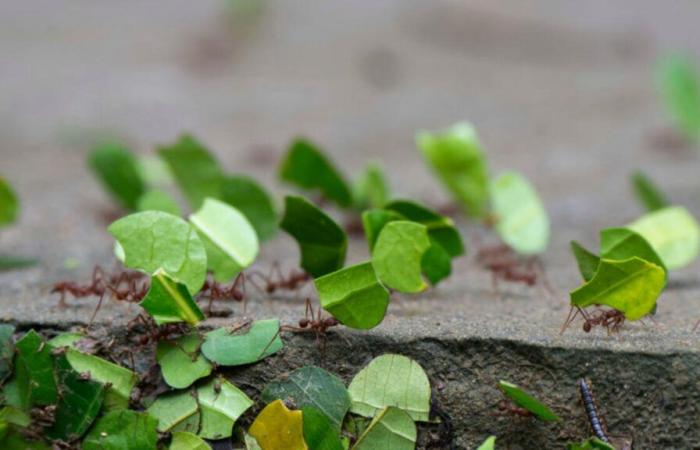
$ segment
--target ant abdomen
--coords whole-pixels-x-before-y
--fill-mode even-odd
[[[309,319],[305,318],[301,318],[298,323],[299,327],[304,328],[308,327],[310,323]]]

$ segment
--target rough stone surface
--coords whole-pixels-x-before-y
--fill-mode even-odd
[[[501,284],[501,299],[494,296],[489,275],[478,268],[470,255],[456,262],[451,280],[420,296],[395,296],[384,324],[369,332],[339,331],[331,335],[322,354],[312,337],[288,337],[284,354],[229,374],[248,389],[260,388],[271,377],[309,363],[322,365],[349,380],[371,357],[386,352],[399,352],[417,359],[431,375],[439,408],[452,418],[457,448],[473,448],[490,433],[508,448],[562,448],[564,442],[589,435],[574,383],[579,376],[591,377],[611,434],[633,436],[637,448],[700,448],[699,411],[700,334],[691,331],[699,317],[699,262],[672,275],[654,323],[627,324],[619,335],[581,332],[579,323],[561,336],[559,330],[568,310],[566,292],[580,282],[567,243],[574,238],[595,249],[600,228],[625,224],[642,213],[631,197],[627,175],[637,167],[648,171],[675,200],[700,216],[700,153],[661,145],[666,123],[652,84],[652,64],[665,50],[681,48],[700,56],[696,28],[700,5],[693,2],[616,1],[503,3],[499,2],[341,1],[269,2],[258,22],[244,26],[230,24],[219,1],[79,3],[53,0],[41,2],[6,2],[0,6],[0,172],[15,185],[24,203],[20,224],[0,232],[1,253],[40,256],[38,268],[0,274],[0,314],[3,321],[55,330],[86,323],[96,302],[90,299],[72,302],[68,309],[59,309],[49,290],[57,279],[88,280],[93,264],[113,265],[106,218],[114,208],[84,166],[88,141],[106,132],[128,138],[139,153],[148,154],[156,144],[173,141],[180,132],[189,130],[208,144],[227,169],[260,177],[280,195],[288,189],[274,182],[274,164],[292,135],[304,134],[320,142],[349,175],[357,175],[368,159],[381,159],[396,193],[441,206],[448,199],[426,169],[412,143],[415,129],[440,127],[468,118],[479,128],[493,172],[514,168],[526,174],[540,190],[553,220],[552,244],[543,261],[558,295],[550,297],[541,289]],[[550,426],[494,415],[500,395],[495,385],[500,378],[518,383],[547,401],[565,420]],[[248,317],[278,317],[293,325],[303,312],[304,290],[293,296],[266,298],[249,288]],[[289,237],[281,235],[263,251],[257,269],[264,271],[276,260],[287,270],[295,267],[298,255]],[[98,316],[98,324],[120,328],[138,310],[108,301]],[[355,238],[351,243],[351,262],[366,258],[365,243]],[[470,244],[490,236],[459,223]],[[79,262],[76,270],[63,267],[67,257]],[[235,319],[243,315],[241,305],[233,305]],[[221,318],[208,325],[229,323]]]

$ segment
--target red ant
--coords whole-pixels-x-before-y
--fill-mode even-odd
[[[274,262],[267,276],[259,272],[252,272],[250,276],[255,275],[260,278],[265,282],[265,288],[261,289],[257,284],[253,283],[253,285],[259,290],[268,294],[272,294],[279,290],[288,290],[292,291],[300,288],[308,282],[311,278],[310,274],[304,271],[300,271],[292,269],[286,277],[283,275],[277,262]],[[276,280],[272,279],[276,274]]]
[[[218,315],[222,313],[212,311],[212,304],[214,300],[220,301],[233,300],[237,302],[243,302],[243,308],[245,313],[246,307],[245,287],[246,277],[242,271],[236,277],[234,281],[228,286],[222,284],[209,277],[206,280],[199,294],[199,298],[204,298],[208,299],[207,316]]]
[[[588,314],[581,308],[577,306],[572,306],[565,322],[560,332],[561,335],[575,319],[580,314],[585,319],[582,327],[584,332],[589,333],[594,327],[599,326],[605,328],[608,334],[613,334],[619,332],[625,320],[625,314],[615,309],[611,309],[607,310],[599,309],[593,314]]]
[[[503,399],[497,404],[498,412],[503,415],[508,414],[523,418],[528,418],[533,417],[533,413],[524,408],[519,407],[514,404],[510,401],[505,399]]]
[[[66,294],[70,293],[73,297],[78,298],[94,295],[95,296],[103,297],[106,289],[106,285],[104,281],[104,273],[100,266],[95,266],[92,275],[91,283],[82,285],[74,281],[62,281],[54,284],[51,293],[60,293],[59,304],[60,308],[65,308],[67,306],[66,299]]]
[[[158,326],[153,318],[149,315],[144,314],[140,314],[128,323],[127,327],[131,332],[139,323],[145,328],[145,332],[138,335],[138,343],[144,347],[149,344],[152,344],[164,339],[169,339],[173,337],[185,334],[188,329],[188,325],[181,323],[169,323]]]
[[[339,321],[333,317],[322,318],[322,310],[320,306],[314,318],[314,309],[309,298],[307,298],[305,302],[305,316],[298,321],[298,326],[282,326],[280,330],[299,333],[308,332],[314,332],[318,343],[322,337],[325,338],[327,334],[327,330],[332,327],[339,325]]]
[[[554,295],[553,291],[545,275],[544,269],[540,260],[535,257],[524,259],[518,257],[511,248],[503,244],[482,248],[477,253],[476,258],[479,264],[492,273],[492,283],[494,292],[498,292],[498,280],[522,283],[528,286],[532,286],[536,284],[538,279],[542,279],[543,285],[545,289],[550,295]]]

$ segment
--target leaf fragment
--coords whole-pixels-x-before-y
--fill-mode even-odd
[[[219,328],[206,334],[201,350],[205,357],[211,361],[224,366],[234,366],[253,363],[263,359],[275,353],[283,348],[283,344],[279,334],[279,319],[269,319],[256,321],[247,329],[240,329],[246,327],[240,327],[231,329]]]
[[[83,450],[151,450],[157,448],[158,435],[156,429],[157,421],[147,414],[129,410],[123,409],[109,412],[97,420],[83,441],[82,446]]]
[[[389,406],[385,408],[377,414],[353,447],[353,450],[381,450],[385,449],[398,450],[413,450],[416,444],[417,434],[416,426],[410,415],[401,409]]]
[[[158,325],[169,323],[186,322],[193,326],[205,318],[203,313],[199,307],[194,301],[187,288],[184,284],[177,281],[171,277],[163,270],[159,268],[152,276],[149,291],[140,303],[140,306],[144,308],[154,319]]]
[[[308,447],[313,450],[344,450],[344,448],[339,434],[339,430],[334,427],[328,416],[317,409],[312,407],[302,407],[304,439]]]
[[[164,191],[154,190],[149,190],[142,195],[138,200],[136,209],[139,211],[162,211],[179,217],[182,213],[177,201]]]
[[[157,345],[156,357],[161,369],[165,382],[170,386],[177,389],[181,389],[189,387],[194,381],[207,376],[211,373],[212,365],[200,352],[200,347],[202,343],[202,338],[195,332],[179,337],[173,341],[165,340],[160,340]]]
[[[354,205],[357,209],[380,208],[386,204],[390,196],[388,183],[380,162],[370,162],[365,168],[363,173],[354,185]]]
[[[514,384],[501,380],[499,383],[499,387],[504,394],[518,406],[527,410],[536,416],[538,419],[549,422],[561,420],[547,405],[546,405]]]
[[[101,142],[93,148],[88,158],[88,164],[97,177],[111,196],[120,202],[122,206],[129,210],[136,210],[139,198],[144,194],[146,188],[139,169],[137,160],[133,154],[124,144],[113,140]]]
[[[631,180],[634,192],[638,200],[645,208],[649,212],[655,211],[670,206],[670,204],[665,195],[647,175],[641,171],[637,171],[632,175]]]
[[[579,444],[575,443],[571,443],[567,444],[566,450],[616,450],[613,446],[595,437],[588,439]]]
[[[199,409],[197,401],[192,392],[188,391],[178,391],[178,392],[158,396],[152,404],[146,410],[149,415],[158,421],[157,430],[164,433],[174,431],[186,431],[197,433],[199,426]]]
[[[662,59],[657,66],[656,75],[657,87],[664,103],[667,111],[675,125],[689,140],[696,141],[700,135],[700,83],[697,70],[691,59],[680,55],[671,55]]]
[[[495,448],[496,436],[489,436],[478,448],[477,450],[495,450]]]
[[[29,330],[16,344],[17,356],[15,363],[15,377],[20,385],[26,387],[20,391],[26,393],[26,405],[48,405],[55,404],[58,400],[58,387],[51,350],[42,337],[33,330]]]
[[[382,230],[377,240],[372,256],[372,264],[380,281],[388,287],[406,293],[416,293],[424,290],[427,286],[421,275],[422,271],[421,263],[423,256],[431,245],[426,226],[414,222],[404,221],[395,221],[387,224]]]
[[[206,439],[223,439],[231,436],[234,422],[254,403],[247,395],[233,384],[221,378],[210,381],[196,390],[201,417],[200,422],[201,426],[197,434]]]
[[[178,432],[172,433],[172,439],[168,450],[211,450],[211,447],[204,440],[193,433],[180,431],[182,432]]]
[[[656,252],[646,240],[639,234],[627,228],[608,228],[600,231],[600,257],[605,259],[616,260],[624,260],[636,256],[661,267],[666,273],[666,267]]]
[[[304,440],[302,411],[290,411],[281,400],[275,400],[266,406],[256,418],[249,430],[250,435],[256,439],[262,450],[307,450],[308,448]]]
[[[586,249],[576,241],[571,241],[570,244],[580,272],[585,281],[590,281],[595,274],[598,268],[600,257]]]
[[[221,191],[221,200],[234,207],[244,214],[256,231],[259,240],[264,241],[274,237],[277,231],[278,225],[278,219],[273,200],[268,192],[252,178],[240,175],[234,176],[226,176],[222,182]]]
[[[0,176],[0,227],[2,227],[12,223],[16,220],[19,214],[19,201],[14,191],[7,180],[3,177]]]
[[[16,328],[10,324],[0,324],[0,386],[2,386],[7,378],[12,374],[13,366],[13,359],[15,351],[15,346],[12,337]]]

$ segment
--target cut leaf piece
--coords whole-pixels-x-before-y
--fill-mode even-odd
[[[655,211],[666,207],[670,205],[665,195],[646,174],[640,171],[637,171],[632,175],[631,180],[635,194],[638,200],[645,208],[649,212]]]
[[[335,271],[343,267],[347,249],[347,235],[340,226],[322,211],[303,197],[287,196],[285,200],[285,212],[280,227],[295,238],[300,248],[301,256],[301,267],[315,278]]]
[[[431,244],[428,250],[423,255],[421,262],[421,267],[423,273],[430,283],[431,285],[435,286],[442,280],[448,277],[451,273],[451,257],[447,251],[436,241],[431,236],[430,240]]]
[[[140,211],[162,211],[177,216],[181,216],[182,212],[177,202],[168,194],[162,191],[156,190],[150,190],[143,194],[138,200],[137,209]]]
[[[110,195],[121,203],[126,209],[133,210],[137,208],[138,201],[145,191],[145,184],[142,179],[137,160],[128,148],[123,144],[116,141],[106,141],[97,145],[91,152],[88,158],[88,164]]]
[[[292,142],[286,155],[282,161],[279,171],[280,179],[308,190],[318,189],[324,197],[335,202],[342,207],[349,207],[352,202],[352,195],[348,185],[341,175],[319,148],[307,140],[299,138]]]
[[[413,450],[416,444],[417,434],[416,426],[410,415],[398,408],[394,407],[387,407],[378,413],[374,418],[366,430],[359,438],[357,442],[353,447],[353,450],[381,450],[385,449],[398,450]]]
[[[167,323],[186,322],[193,326],[205,318],[203,313],[193,299],[185,285],[176,281],[167,274],[163,270],[159,269],[152,276],[149,291],[140,304],[154,319],[158,325]]]
[[[395,406],[405,411],[416,421],[421,421],[425,422],[429,420],[430,400],[431,391],[427,376],[420,365],[411,359],[401,355],[393,354],[385,354],[374,359],[354,377],[348,389],[352,401],[351,412],[366,417],[372,417],[378,412],[388,406]]]
[[[661,209],[645,215],[626,227],[642,235],[651,245],[669,270],[679,269],[691,263],[697,256],[700,249],[700,227],[694,217],[684,207],[674,206]]]
[[[597,272],[591,280],[570,293],[572,305],[584,308],[593,304],[609,306],[623,313],[628,320],[638,320],[652,311],[665,284],[665,272],[661,267],[637,257],[620,261],[601,259]]]
[[[372,264],[380,281],[388,287],[406,293],[416,293],[424,290],[427,286],[421,275],[422,270],[421,265],[423,255],[431,246],[426,227],[418,223],[406,221],[395,221],[387,224],[381,231],[372,255]]]
[[[0,176],[0,227],[2,227],[12,223],[16,220],[19,214],[19,202],[14,191],[6,179]]]
[[[668,113],[677,128],[691,141],[697,140],[700,135],[700,83],[696,67],[689,58],[678,55],[672,55],[663,59],[658,66],[656,76],[657,86]]]
[[[283,344],[279,334],[279,319],[269,319],[256,321],[249,327],[237,327],[232,329],[220,328],[207,333],[201,350],[205,357],[211,361],[224,366],[234,366],[253,363],[275,353],[283,348]]]
[[[388,184],[383,170],[381,166],[378,162],[370,162],[366,167],[360,178],[356,182],[354,186],[354,205],[357,209],[380,208],[388,201],[390,196]]]
[[[362,219],[363,227],[368,244],[370,252],[372,251],[376,243],[376,241],[381,231],[386,224],[390,222],[404,219],[401,215],[393,211],[382,209],[373,209],[362,212]]]
[[[314,281],[321,305],[327,311],[340,322],[347,326],[358,329],[370,329],[380,324],[386,313],[390,297],[388,290],[379,283],[373,267],[369,261],[358,265],[347,267],[319,278]]]
[[[20,386],[27,386],[20,391],[26,393],[26,403],[31,406],[36,405],[52,405],[58,401],[58,390],[53,358],[51,354],[51,347],[46,344],[42,337],[33,330],[29,330],[16,344],[17,355],[15,376]]]
[[[463,206],[470,217],[481,218],[486,216],[489,198],[489,180],[487,164],[479,141],[475,131],[471,124],[463,122],[441,131],[433,132],[421,131],[416,136],[417,146],[422,153],[428,164],[455,198]]]
[[[600,257],[584,248],[577,241],[571,241],[570,245],[578,266],[580,272],[584,280],[588,281],[593,278],[598,268]]]
[[[200,429],[197,434],[206,439],[223,439],[231,436],[234,422],[254,403],[247,395],[231,383],[220,378],[211,381],[197,389],[197,397],[201,416]]]
[[[495,450],[496,436],[490,436],[479,446],[477,450]]]
[[[0,324],[0,386],[2,386],[7,378],[12,374],[13,364],[13,359],[15,350],[15,346],[12,337],[15,330],[15,326],[8,324]]]
[[[496,229],[503,241],[517,252],[524,255],[529,255],[541,253],[547,248],[549,237],[549,219],[546,211],[536,191],[526,178],[515,172],[506,172],[494,180],[491,185],[491,195],[492,209],[496,219]]]
[[[176,216],[158,211],[146,211],[127,216],[112,223],[108,229],[115,238],[124,254],[124,264],[128,267],[152,273],[161,268],[171,276],[185,284],[191,294],[197,293],[205,281],[207,266],[207,257],[204,245],[193,226]]]
[[[6,271],[11,270],[20,269],[33,266],[38,264],[39,260],[35,258],[19,256],[7,255],[0,255],[0,271]]]
[[[249,430],[250,435],[256,439],[262,450],[307,450],[308,448],[304,440],[303,431],[302,411],[290,411],[281,400],[275,400],[264,408],[257,417],[251,426]]]
[[[542,421],[557,421],[561,419],[547,406],[514,384],[504,381],[499,381],[499,387],[506,396],[510,399],[518,406],[525,409],[533,414]]]
[[[168,450],[212,450],[208,443],[195,434],[188,432],[176,432],[172,434],[172,439]]]
[[[206,197],[218,198],[220,194],[221,184],[224,174],[218,162],[200,142],[190,135],[182,135],[174,144],[158,147],[158,153],[167,164],[171,172],[189,203],[192,209],[198,209]]]
[[[199,430],[200,418],[198,404],[192,392],[188,391],[179,391],[179,392],[159,396],[155,400],[147,409],[147,413],[152,417],[158,421],[157,430],[164,433],[174,431],[186,431],[195,433]]]
[[[611,445],[594,437],[579,444],[573,443],[567,444],[566,450],[615,450],[615,448]]]
[[[317,409],[312,407],[302,407],[303,419],[303,429],[304,439],[308,447],[313,450],[344,450],[344,448],[338,430],[326,415]]]
[[[624,260],[635,256],[659,266],[666,272],[666,268],[657,253],[646,240],[639,234],[627,228],[610,228],[600,231],[600,237],[601,244],[600,251],[600,257],[605,259],[616,260]]]
[[[255,230],[260,241],[271,239],[276,233],[278,226],[278,219],[272,198],[255,180],[249,177],[239,175],[237,176],[228,176],[223,180],[221,188],[221,200],[234,207],[244,214]]]
[[[141,413],[124,409],[109,412],[95,422],[95,424],[83,441],[82,446],[83,450],[151,450],[157,448],[158,434],[156,430],[157,421],[145,413]]]
[[[350,406],[350,397],[342,381],[335,376],[318,367],[312,366],[307,366],[296,370],[280,380],[269,383],[262,393],[262,400],[267,403],[277,399],[285,401],[292,401],[296,408],[312,407],[326,416],[336,431],[340,430],[343,420]]]
[[[213,271],[215,279],[220,282],[225,282],[230,280],[242,270],[251,265],[257,256],[259,249],[259,245],[257,235],[253,227],[243,214],[233,207],[221,201],[210,198],[206,198],[201,208],[195,213],[189,216],[190,222],[195,226],[206,249],[208,267]]]
[[[161,368],[164,379],[168,385],[174,388],[181,389],[189,387],[194,381],[207,376],[211,373],[212,367],[211,363],[200,353],[200,347],[203,339],[196,333],[191,334],[179,337],[173,341],[161,340],[158,342],[156,354],[157,361]]]

